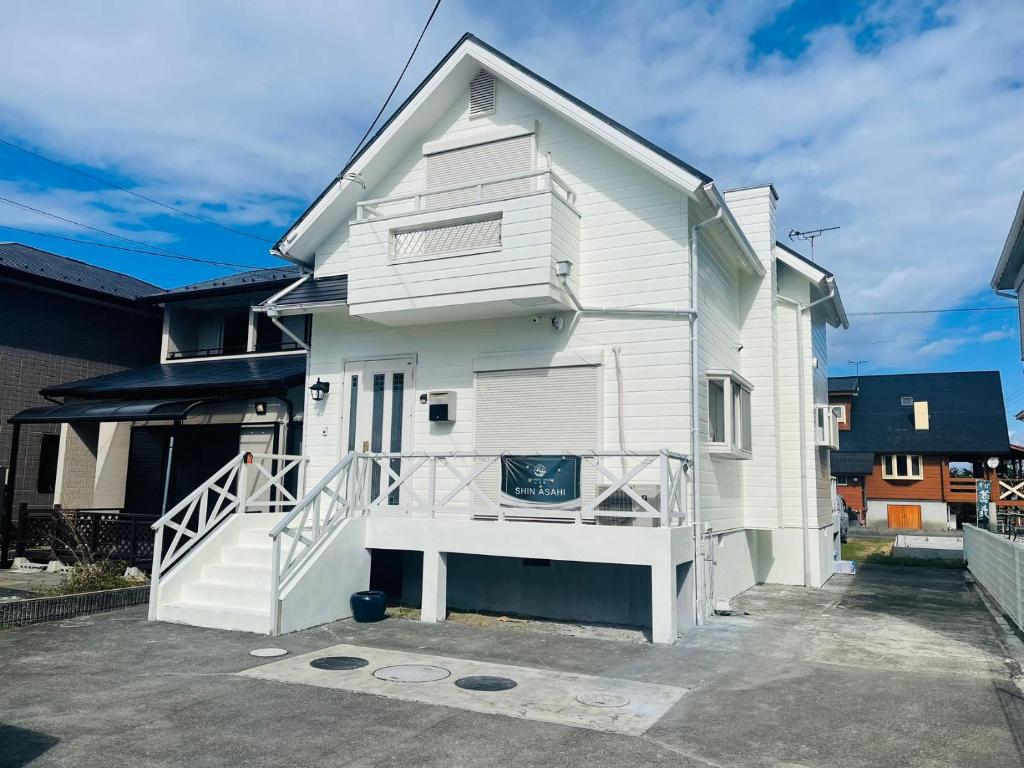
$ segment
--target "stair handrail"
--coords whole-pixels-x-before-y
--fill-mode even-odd
[[[290,512],[285,515],[269,533],[271,538],[275,538],[285,531],[298,516],[305,513],[329,484],[354,461],[358,452],[352,451],[347,453],[338,463],[299,500]]]
[[[245,453],[240,453],[230,460],[199,486],[186,496],[151,525],[151,530],[156,531],[170,521],[185,507],[208,490],[211,485],[235,466],[243,461]]]

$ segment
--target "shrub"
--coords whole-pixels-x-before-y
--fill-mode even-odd
[[[138,580],[124,577],[125,564],[118,561],[103,560],[90,563],[81,562],[73,566],[59,585],[48,590],[46,594],[50,596],[67,595],[139,586],[145,583]]]

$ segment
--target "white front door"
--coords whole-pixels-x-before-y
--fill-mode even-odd
[[[345,364],[345,401],[342,419],[342,450],[368,453],[404,452],[411,449],[415,408],[414,397],[415,362],[413,358],[392,358],[380,360],[352,361]],[[370,485],[371,498],[377,497],[389,478],[383,477],[380,466],[375,466],[371,472]],[[401,460],[396,458],[389,461],[392,472],[401,473]],[[388,504],[397,504],[400,498],[397,488],[388,498]]]

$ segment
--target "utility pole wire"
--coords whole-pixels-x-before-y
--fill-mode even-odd
[[[210,260],[186,255],[144,242],[122,236],[67,218],[0,196],[0,202],[44,216],[90,230],[100,234],[160,252],[165,256],[193,262],[213,264],[221,266],[234,266],[246,269],[250,268],[244,265],[232,264],[225,262],[214,262]]]
[[[5,225],[0,225],[0,229],[3,229],[35,236],[55,239],[93,247],[164,257],[164,258],[181,259],[181,257],[155,251],[103,243],[99,243],[91,241]],[[269,267],[238,264],[237,263],[203,259],[202,262],[212,265],[234,269],[265,269]],[[194,259],[189,257],[190,261],[201,261],[198,258]]]
[[[384,112],[398,88],[412,61],[425,34],[441,3],[441,0],[436,0],[432,10],[408,58],[388,96],[377,114],[356,146],[346,165],[354,159],[365,141]]]
[[[120,185],[102,176],[78,169],[72,166],[16,144],[0,137],[0,144],[7,146],[62,168],[153,204],[170,210],[176,213],[245,237],[268,243],[274,242],[272,240],[226,225],[198,214],[192,213],[142,194]]]

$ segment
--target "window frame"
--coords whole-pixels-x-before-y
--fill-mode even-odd
[[[725,458],[742,459],[752,459],[752,399],[753,385],[735,371],[712,369],[706,372],[705,390],[708,404],[706,425],[707,433],[706,445],[711,455]],[[712,425],[711,390],[713,385],[722,389],[721,440],[713,440],[711,435],[719,433],[719,425]]]
[[[923,465],[923,456],[918,454],[884,454],[880,457],[882,478],[887,480],[912,481],[919,481],[924,479]],[[902,457],[905,462],[906,473],[899,472],[899,461]],[[917,473],[912,471],[916,459]]]
[[[848,426],[847,415],[847,408],[846,403],[830,403],[830,407],[835,414],[836,422],[838,425]]]

